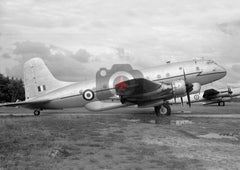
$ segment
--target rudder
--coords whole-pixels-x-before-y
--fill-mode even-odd
[[[52,74],[49,70],[45,64],[42,59],[38,58],[35,58],[31,59],[24,64],[24,81],[25,95],[25,99],[28,100],[46,93],[55,89],[63,87],[71,83],[69,82],[65,82],[57,80]]]

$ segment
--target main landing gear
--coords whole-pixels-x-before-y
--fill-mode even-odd
[[[39,116],[40,114],[40,110],[34,110],[34,114],[35,116]]]
[[[154,108],[156,116],[159,117],[160,115],[167,116],[171,115],[171,109],[168,103],[164,103],[166,104],[163,104],[159,106],[155,106]]]

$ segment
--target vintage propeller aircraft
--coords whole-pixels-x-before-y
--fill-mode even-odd
[[[211,88],[213,89],[208,89],[202,92],[190,95],[190,99],[192,103],[203,103],[203,105],[219,104],[217,105],[219,106],[225,106],[226,101],[227,102],[231,102],[234,98],[238,98],[240,95],[240,88],[232,88],[228,87],[227,90],[218,90]],[[182,103],[188,102],[186,98],[187,97],[184,97]],[[178,100],[176,103],[180,103],[182,102]],[[171,103],[175,103],[172,99]]]
[[[155,67],[138,71],[130,69],[123,71],[116,71],[112,74],[109,75],[109,70],[103,69],[96,74],[96,80],[92,81],[72,82],[64,82],[56,79],[47,68],[42,59],[38,58],[32,58],[24,64],[24,75],[25,101],[1,104],[0,106],[21,106],[35,110],[34,111],[34,115],[39,115],[41,110],[50,109],[59,109],[75,107],[84,107],[89,110],[94,111],[99,111],[116,108],[125,107],[132,105],[136,105],[140,108],[147,107],[153,107],[157,116],[161,114],[166,115],[171,115],[171,109],[168,101],[175,98],[187,96],[189,104],[190,106],[190,94],[200,93],[201,86],[223,78],[226,74],[226,70],[221,66],[211,60],[195,60],[172,63],[169,63]],[[121,66],[117,69],[121,70]],[[101,80],[98,79],[100,75]],[[113,66],[112,69],[117,67]]]

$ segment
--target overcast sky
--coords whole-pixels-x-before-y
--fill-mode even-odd
[[[65,80],[82,80],[90,77],[94,78],[95,72],[102,67],[109,67],[115,63],[129,63],[139,68],[151,67],[162,64],[169,60],[174,61],[179,61],[204,57],[206,59],[213,59],[228,69],[228,76],[219,82],[223,86],[229,84],[240,84],[239,78],[240,66],[240,0],[234,0],[126,0],[28,0],[0,0],[0,72],[8,75],[21,76],[22,69],[21,66],[24,61],[33,57],[42,57],[50,68],[53,73],[57,78]]]

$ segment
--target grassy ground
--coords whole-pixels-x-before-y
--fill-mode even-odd
[[[134,108],[119,109],[112,111],[97,113],[92,113],[82,109],[75,109],[64,111],[43,112],[41,116],[35,118],[29,110],[10,108],[11,109],[4,108],[0,109],[0,114],[15,114],[10,116],[0,116],[0,169],[78,169],[82,170],[103,169],[125,169],[134,170],[157,169],[240,169],[240,118],[235,118],[181,117],[182,114],[177,114],[178,107],[173,107],[174,114],[170,117],[156,119],[152,109],[148,109],[138,110]],[[225,107],[210,107],[195,106],[190,109],[192,113],[187,114],[220,114],[224,115],[229,114],[240,114],[238,104],[231,104]]]

